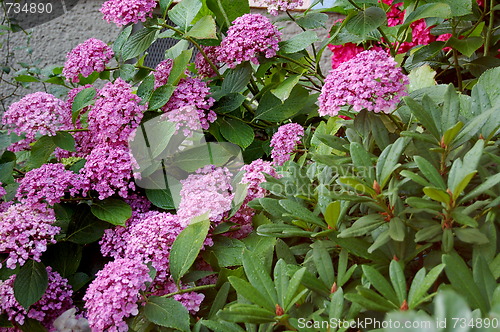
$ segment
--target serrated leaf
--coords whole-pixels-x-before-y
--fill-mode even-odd
[[[197,39],[217,39],[216,30],[216,26],[214,18],[210,14],[201,18],[188,32],[185,36],[190,37]]]
[[[288,77],[275,88],[271,90],[271,94],[272,93],[279,99],[283,102],[287,99],[288,99],[292,90],[299,81],[301,77],[301,75],[293,75]]]
[[[43,136],[35,142],[31,149],[31,154],[28,163],[29,167],[34,168],[38,168],[48,160],[50,156],[54,151],[57,145],[54,142],[53,137],[49,136]]]
[[[169,85],[165,85],[157,88],[152,94],[150,99],[149,104],[148,110],[154,110],[158,109],[162,107],[168,102],[174,91],[176,87]]]
[[[48,285],[48,277],[46,269],[43,263],[37,262],[29,259],[20,269],[15,279],[13,288],[15,298],[20,305],[26,310],[33,304],[40,300],[45,292]]]
[[[102,201],[98,201],[93,203],[91,207],[91,211],[96,217],[100,219],[108,222],[114,225],[125,226],[126,222],[132,215],[132,209],[129,204],[122,200],[113,198],[109,198]]]
[[[386,22],[386,15],[383,9],[373,6],[361,11],[360,11],[346,23],[345,28],[348,31],[356,35],[359,35],[365,37],[370,33],[382,25]]]
[[[248,147],[252,143],[254,139],[254,133],[253,128],[238,119],[228,118],[224,118],[221,122],[220,128],[220,132],[224,138],[230,142],[238,145],[244,148]]]
[[[136,57],[147,50],[147,49],[153,42],[156,38],[158,34],[159,30],[150,28],[144,28],[130,36],[123,46],[122,50],[122,54],[123,60],[128,60]]]
[[[199,0],[183,0],[175,5],[168,13],[169,18],[184,31],[186,32],[189,26],[198,13],[202,7],[202,2]]]
[[[433,17],[444,18],[448,18],[452,16],[451,8],[448,4],[442,3],[431,3],[429,4],[425,4],[420,6],[415,10],[408,15],[405,20],[403,26],[409,25],[411,23],[423,18]]]
[[[303,50],[313,43],[319,40],[315,31],[308,30],[294,36],[288,40],[279,43],[279,48],[280,52],[287,53],[295,53]]]
[[[75,140],[72,135],[71,133],[58,131],[54,137],[53,135],[53,141],[56,146],[67,151],[75,151]]]

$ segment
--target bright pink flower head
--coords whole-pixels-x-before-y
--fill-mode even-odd
[[[74,196],[81,187],[81,182],[78,175],[72,171],[66,170],[64,164],[45,164],[38,168],[29,171],[25,175],[19,182],[19,186],[17,192],[16,197],[19,201],[27,204],[46,203],[53,205],[60,202],[67,191]]]
[[[96,278],[89,286],[83,299],[85,302],[89,324],[93,331],[123,332],[128,331],[128,327],[125,321],[126,318],[137,315],[139,311],[137,302],[140,300],[140,292],[146,290],[146,283],[153,281],[149,275],[149,270],[147,266],[138,261],[127,259],[118,259],[105,265],[103,269],[96,274]]]
[[[200,293],[192,292],[180,294],[172,296],[174,299],[182,304],[191,314],[195,314],[199,311],[201,303],[205,297],[205,295]],[[167,294],[176,292],[179,290],[175,283],[171,281],[169,281],[164,284],[162,289],[155,293],[155,295],[159,296]],[[189,287],[181,284],[181,285],[181,289],[185,289]]]
[[[195,66],[197,70],[198,76],[203,77],[209,78],[217,75],[214,70],[207,61],[200,51],[198,52],[195,58]],[[218,53],[218,47],[214,46],[203,47],[204,51],[210,61],[217,67],[219,63],[217,59]]]
[[[363,109],[367,109],[368,111],[389,113],[394,110],[403,96],[407,94],[406,87],[408,83],[408,79],[401,71],[394,59],[382,51],[370,51],[361,52],[354,58],[341,64],[335,69],[331,70],[325,81],[322,91],[318,99],[319,103],[319,114],[322,116],[328,115],[333,116],[337,115],[341,106],[348,105],[352,105],[354,111],[358,112]]]
[[[332,69],[336,68],[342,63],[351,59],[360,53],[364,51],[364,48],[355,44],[351,43],[347,43],[343,45],[328,45],[333,54],[331,59],[332,65]]]
[[[79,83],[79,73],[84,77],[88,77],[94,72],[100,72],[104,71],[106,65],[114,55],[114,53],[110,47],[102,41],[94,38],[90,38],[77,46],[67,54],[67,59],[63,70],[63,74],[67,80],[75,83]]]
[[[65,311],[72,307],[73,302],[71,297],[73,293],[71,287],[68,283],[67,279],[62,278],[56,271],[52,271],[52,267],[46,267],[48,278],[48,286],[42,298],[31,306],[27,312],[15,299],[13,287],[16,275],[12,276],[4,282],[0,282],[0,297],[3,301],[0,301],[0,314],[6,314],[9,320],[15,322],[20,325],[24,324],[26,318],[30,318],[38,321],[50,331],[55,331],[52,324],[55,319]]]
[[[223,40],[220,46],[218,58],[219,62],[226,63],[230,68],[234,68],[238,64],[247,61],[251,61],[255,64],[258,64],[257,56],[263,55],[267,58],[271,58],[275,55],[279,48],[278,44],[281,39],[281,34],[275,26],[265,16],[258,14],[245,14],[232,22],[233,25],[227,30],[227,35]]]
[[[102,6],[100,10],[103,15],[103,18],[109,23],[114,22],[119,27],[132,23],[136,23],[140,21],[144,22],[147,17],[152,17],[152,12],[158,3],[153,0],[107,0]]]
[[[71,112],[64,107],[64,102],[50,94],[42,92],[37,92],[32,94],[27,95],[19,101],[12,104],[4,114],[2,121],[3,124],[12,127],[8,132],[13,132],[20,136],[25,134],[26,138],[10,146],[11,151],[18,151],[30,148],[29,144],[35,141],[36,134],[54,136],[57,130],[69,129],[71,126]]]
[[[208,165],[196,171],[196,174],[191,174],[186,179],[181,181],[182,187],[180,191],[181,199],[178,210],[178,214],[181,223],[185,226],[189,224],[192,218],[202,215],[208,212],[210,220],[215,224],[221,223],[225,213],[231,209],[231,203],[234,196],[231,192],[232,188],[231,183],[231,174],[227,168],[216,167],[212,165]]]
[[[298,124],[294,123],[284,125],[280,126],[277,132],[272,137],[270,146],[273,148],[271,155],[273,159],[273,163],[280,166],[290,159],[290,156],[293,152],[296,146],[300,141],[301,138],[304,134],[304,130],[302,126]]]
[[[2,185],[2,182],[0,182],[0,198],[7,194],[6,190],[5,189]]]
[[[139,125],[147,106],[138,104],[142,101],[138,96],[132,93],[131,85],[119,78],[114,82],[108,82],[99,92],[98,98],[88,113],[88,128],[92,133],[94,142],[98,144],[107,143],[115,143],[124,144],[134,137],[136,129]]]
[[[171,59],[168,59],[161,61],[156,67],[154,72],[153,73],[155,80],[154,87],[155,89],[166,84],[167,84],[168,78],[170,74],[171,70],[173,66],[173,60]]]
[[[21,267],[29,258],[39,262],[42,253],[46,251],[48,243],[56,243],[54,238],[60,231],[60,227],[52,226],[56,220],[54,210],[47,208],[45,204],[38,203],[28,204],[19,203],[11,205],[6,211],[0,213],[0,252],[9,254],[5,265],[10,269],[14,269],[18,263]]]
[[[268,7],[268,11],[271,15],[276,16],[278,15],[278,11],[282,11],[293,10],[297,8],[298,7],[303,5],[303,0],[263,0],[264,4]]]
[[[99,194],[99,199],[102,200],[113,195],[117,191],[120,196],[125,198],[128,197],[128,189],[134,190],[135,186],[133,180],[133,170],[138,169],[138,165],[126,145],[112,145],[104,144],[96,147],[87,158],[85,165],[80,171],[83,183],[84,193],[89,190],[96,190]]]

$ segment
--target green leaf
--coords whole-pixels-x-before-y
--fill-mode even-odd
[[[173,164],[178,167],[187,172],[194,172],[200,168],[210,164],[217,166],[223,166],[232,158],[236,156],[240,153],[240,148],[231,143],[223,142],[219,143],[213,142],[207,142],[205,145],[194,147],[181,152],[172,158]]]
[[[500,89],[498,85],[498,78],[500,74],[500,67],[495,67],[487,70],[480,76],[477,84],[479,84],[483,87],[487,94],[489,98],[492,105],[496,105],[500,99]]]
[[[47,251],[44,254],[44,262],[54,270],[58,272],[64,279],[75,273],[79,267],[82,256],[82,246],[73,243],[67,242],[60,242],[56,244],[49,246]]]
[[[308,91],[299,85],[296,85],[293,89],[288,99],[284,103],[270,92],[264,94],[260,102],[256,112],[256,119],[266,120],[273,122],[280,122],[291,118],[301,110],[307,103],[308,98],[310,97]]]
[[[146,196],[151,203],[157,207],[167,210],[175,209],[175,205],[173,200],[172,195],[169,189],[147,189],[145,190]]]
[[[247,98],[240,93],[230,93],[221,98],[217,103],[216,113],[221,114],[232,112],[241,106],[245,100]]]
[[[288,40],[279,43],[279,48],[280,52],[287,53],[295,53],[303,50],[313,43],[319,40],[315,31],[308,30],[294,36]]]
[[[323,228],[326,226],[323,220],[314,214],[308,209],[295,201],[287,199],[279,200],[279,204],[293,217],[306,222],[312,223],[319,226]]]
[[[444,132],[442,142],[447,146],[454,140],[464,125],[463,123],[459,121],[460,122],[456,122],[455,125]]]
[[[24,332],[46,332],[47,330],[42,324],[40,321],[33,319],[29,318],[25,318],[23,325],[19,325],[20,330]]]
[[[471,57],[477,49],[478,50],[483,44],[483,37],[471,37],[464,39],[459,39],[453,36],[447,41],[446,45],[455,49],[466,56]]]
[[[493,275],[485,258],[479,255],[475,262],[473,270],[473,277],[481,292],[483,298],[489,300],[486,302],[493,303],[495,302],[494,294],[497,287],[497,283],[495,278]]]
[[[457,210],[456,210],[452,212],[451,215],[454,220],[455,221],[463,225],[469,226],[472,227],[478,227],[478,224],[476,220],[461,212]]]
[[[161,13],[165,16],[166,12],[169,8],[173,1],[174,0],[161,0],[159,1]]]
[[[419,7],[408,15],[405,20],[402,28],[420,19],[425,18],[431,17],[442,18],[450,18],[452,15],[451,9],[449,5],[445,3],[431,3],[429,4],[425,4]]]
[[[416,274],[409,291],[408,300],[409,308],[413,309],[419,305],[426,297],[427,292],[435,282],[443,270],[446,264],[440,264],[431,269],[427,275],[425,275],[425,268],[423,268]]]
[[[350,143],[350,150],[351,156],[353,163],[356,167],[360,168],[360,171],[366,174],[366,178],[370,180],[370,184],[375,180],[374,175],[374,169],[370,154],[367,152],[361,144],[357,142]]]
[[[139,86],[137,90],[137,94],[141,99],[141,104],[143,104],[146,102],[148,102],[152,95],[153,94],[155,79],[154,75],[148,75],[142,82]]]
[[[491,188],[500,183],[500,173],[495,174],[489,177],[483,182],[478,186],[472,190],[462,198],[460,202],[461,204],[470,200],[471,199],[476,197],[480,195]]]
[[[169,85],[165,85],[157,88],[152,94],[150,99],[149,104],[148,110],[154,110],[158,109],[162,107],[168,102],[176,87]]]
[[[337,226],[339,219],[341,211],[341,202],[339,201],[334,201],[336,202],[331,202],[327,207],[324,214],[325,220],[329,227],[333,229],[337,229]]]
[[[14,77],[15,81],[20,82],[39,82],[39,79],[33,76],[29,75],[19,75]]]
[[[136,57],[146,51],[156,38],[158,34],[159,30],[150,28],[144,28],[130,36],[123,46],[122,50],[122,54],[123,60],[128,60]]]
[[[401,219],[397,217],[390,219],[389,226],[389,234],[392,239],[396,241],[403,241],[405,237],[406,230],[406,226],[405,225]]]
[[[422,173],[427,179],[431,184],[441,189],[446,190],[447,188],[445,183],[442,177],[436,169],[429,161],[424,158],[420,156],[415,156],[414,159],[418,167]]]
[[[424,108],[421,104],[417,102],[413,99],[409,97],[404,97],[403,99],[414,115],[422,124],[436,139],[440,140],[440,134],[434,119],[428,110]]]
[[[300,286],[306,271],[306,267],[301,268],[295,272],[290,280],[284,301],[284,308],[283,308],[285,312],[288,312],[294,304],[298,302],[295,301],[295,295],[299,289],[299,285]]]
[[[433,0],[433,2],[439,2],[448,4],[450,7],[452,16],[462,16],[467,15],[472,13],[472,1],[470,0]]]
[[[214,300],[212,301],[210,311],[208,315],[208,318],[214,318],[217,312],[222,309],[225,305],[226,303],[230,288],[230,284],[229,282],[225,282],[220,288]]]
[[[400,165],[398,161],[404,149],[409,142],[409,138],[399,137],[394,143],[387,146],[381,154],[376,165],[376,177],[381,189],[383,189],[389,180],[392,174]]]
[[[249,63],[245,62],[245,63],[240,64],[233,69],[228,70],[221,87],[221,94],[226,95],[236,92],[240,92],[245,89],[250,80],[252,72],[252,69]]]
[[[86,107],[92,104],[97,93],[96,89],[92,87],[81,90],[75,97],[72,104],[72,119],[73,123],[75,122],[81,110]]]
[[[118,36],[113,45],[113,50],[116,57],[119,58],[121,55],[122,49],[124,45],[128,39],[132,31],[133,26],[129,25],[120,32]]]
[[[88,275],[82,272],[76,272],[76,273],[68,277],[68,282],[71,286],[73,291],[75,292],[77,291],[87,284],[91,279]]]
[[[315,266],[321,280],[322,280],[326,287],[331,287],[335,281],[334,270],[332,259],[329,253],[325,247],[322,241],[318,241],[313,244],[313,253],[312,255]]]
[[[190,322],[189,313],[183,305],[172,297],[168,298],[154,296],[150,296],[144,309],[144,313],[148,320],[155,324],[166,327],[172,328],[183,331],[190,331]]]
[[[395,290],[400,304],[402,304],[404,300],[407,300],[406,279],[403,269],[401,265],[398,261],[392,260],[389,269],[390,279],[394,289]]]
[[[185,36],[190,37],[197,39],[217,39],[216,30],[216,24],[214,19],[210,14],[201,18]]]
[[[386,14],[384,10],[375,6],[373,6],[359,12],[346,23],[345,28],[348,31],[356,35],[359,35],[365,37],[370,33],[382,25],[386,22]]]
[[[436,73],[429,65],[425,64],[411,70],[408,76],[410,83],[408,89],[409,93],[419,89],[436,85],[435,77]]]
[[[55,151],[56,145],[54,142],[53,137],[49,136],[43,136],[35,142],[31,149],[31,153],[30,157],[28,161],[28,166],[31,168],[37,168],[44,164],[49,159],[50,155]]]
[[[110,198],[100,201],[94,202],[91,207],[91,211],[96,217],[100,219],[108,222],[114,225],[125,226],[126,222],[132,215],[132,209],[129,204],[119,199]]]
[[[238,294],[238,295],[243,297],[247,300],[255,304],[265,308],[271,311],[275,309],[275,304],[271,302],[269,298],[263,295],[259,290],[243,279],[232,276],[228,277],[228,279],[231,284]]]
[[[75,151],[75,141],[71,133],[58,131],[54,137],[53,135],[53,141],[56,146],[67,151]]]
[[[296,19],[296,23],[301,27],[307,29],[314,29],[323,27],[324,28],[329,18],[327,14],[323,13],[315,13],[309,12],[307,15],[300,17]]]
[[[482,233],[479,229],[473,228],[458,228],[456,229],[455,230],[455,234],[459,240],[460,240],[466,243],[469,243],[477,245],[483,245],[489,243],[489,240],[486,235]]]
[[[202,2],[199,0],[183,0],[175,5],[168,13],[169,18],[184,31],[186,32],[189,26],[198,13],[202,7]]]
[[[263,292],[264,295],[271,300],[274,304],[278,303],[277,293],[273,283],[269,275],[263,271],[266,271],[261,259],[258,259],[254,254],[247,250],[244,250],[242,257],[243,266],[247,277],[250,282],[254,287]]]
[[[424,193],[429,197],[434,200],[440,202],[447,204],[449,204],[451,199],[450,195],[445,191],[441,189],[430,187],[426,187],[424,188],[423,189]]]
[[[66,240],[78,244],[87,244],[99,240],[102,236],[105,230],[111,225],[97,218],[91,213],[90,208],[86,205],[81,204],[72,216],[68,228]]]
[[[234,304],[223,310],[218,312],[217,317],[220,319],[231,322],[239,323],[262,324],[273,322],[275,321],[274,316],[274,312],[264,309],[256,305],[246,304],[242,304],[238,303]]]
[[[185,74],[186,68],[192,56],[193,50],[191,49],[182,51],[174,60],[173,63],[172,68],[168,77],[167,84],[173,86],[177,85],[179,81]]]
[[[356,237],[361,236],[366,234],[386,223],[382,216],[378,214],[369,214],[371,215],[364,216],[360,218],[353,224],[348,228],[342,231],[338,236],[339,238]]]
[[[386,299],[395,304],[399,306],[398,296],[392,287],[386,279],[381,273],[371,266],[366,265],[362,265],[363,274],[375,289]]]
[[[186,40],[183,39],[179,41],[176,44],[165,51],[165,59],[174,59],[178,57],[182,52],[183,51],[187,50],[190,45],[190,43]]]
[[[178,235],[172,246],[170,253],[170,272],[175,282],[178,282],[183,275],[187,272],[196,259],[206,237],[210,226],[210,220],[204,220],[202,221],[196,222],[189,225]]]
[[[293,75],[288,77],[275,88],[270,90],[272,94],[273,94],[279,99],[283,102],[287,99],[288,99],[292,90],[297,84],[300,81],[301,75]]]
[[[373,189],[369,186],[357,178],[353,177],[340,177],[338,181],[351,187],[355,190],[361,194],[365,195],[376,196],[377,194],[374,189]]]
[[[475,309],[479,308],[485,315],[488,311],[489,307],[487,302],[481,295],[480,291],[476,284],[468,267],[461,257],[456,254],[443,255],[442,259],[445,265],[445,272],[452,285],[455,290],[466,298],[468,303]]]
[[[201,319],[201,324],[214,331],[215,332],[245,332],[245,330],[243,329],[238,325],[237,324],[224,321],[215,321],[209,320],[209,321]]]
[[[15,279],[13,288],[15,298],[20,305],[26,310],[33,304],[40,300],[45,292],[48,285],[48,277],[44,263],[36,262],[32,260],[28,260],[20,269]]]
[[[250,13],[249,0],[207,0],[207,5],[211,11],[215,13],[217,22],[218,22],[219,26],[229,27],[232,21],[246,13]]]
[[[254,139],[254,133],[253,128],[238,119],[230,118],[224,118],[221,122],[220,131],[224,138],[230,142],[238,145],[244,148],[248,147],[252,143]]]

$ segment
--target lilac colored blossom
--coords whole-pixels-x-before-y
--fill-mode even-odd
[[[136,23],[140,21],[144,22],[147,17],[152,17],[152,12],[158,3],[153,0],[107,0],[102,6],[100,10],[103,15],[103,18],[109,23],[114,22],[119,27],[132,23]]]
[[[331,70],[325,81],[322,91],[318,99],[319,103],[319,113],[321,116],[328,115],[333,116],[337,115],[341,106],[348,105],[352,105],[354,111],[358,112],[363,109],[367,109],[368,111],[389,113],[395,108],[403,96],[407,94],[406,87],[408,83],[408,79],[401,71],[394,59],[382,51],[364,51],[352,59],[339,65],[336,69]]]
[[[174,299],[182,304],[191,314],[195,314],[199,311],[201,303],[205,297],[205,295],[201,293],[191,292],[186,292],[188,293],[178,294],[173,296]],[[176,292],[179,290],[175,283],[171,281],[169,281],[163,285],[163,289],[154,294],[159,296],[167,294]],[[185,289],[190,288],[187,286],[181,284],[181,289]]]
[[[151,262],[157,273],[155,279],[155,283],[160,283],[166,281],[169,276],[168,272],[169,268],[169,258],[171,246],[184,227],[180,224],[178,216],[166,213],[151,211],[140,216],[137,221],[130,225],[128,230],[127,245],[124,252],[126,258],[140,261],[146,264]]]
[[[146,290],[146,283],[153,281],[149,275],[149,270],[147,266],[138,261],[127,259],[118,259],[105,265],[101,271],[97,272],[96,277],[89,286],[83,299],[86,302],[84,306],[87,310],[88,321],[91,328],[96,331],[102,331],[115,332],[128,331],[128,327],[125,321],[127,317],[138,315],[138,306],[137,302],[141,299],[140,292]]]
[[[13,151],[19,151],[29,149],[29,144],[35,141],[36,134],[54,136],[57,130],[69,129],[71,126],[71,112],[64,107],[64,102],[50,94],[42,92],[37,92],[32,94],[27,95],[19,101],[12,104],[4,114],[2,124],[13,127],[8,132],[13,132],[19,136],[25,134],[25,139],[11,145],[9,149]]]
[[[84,77],[90,76],[94,71],[99,72],[104,71],[106,65],[114,55],[114,53],[108,45],[102,41],[94,38],[91,38],[78,45],[71,51],[67,55],[67,59],[63,69],[63,76],[65,76],[68,81],[75,83],[79,83],[79,73]]]
[[[290,159],[290,154],[292,154],[296,146],[300,142],[300,138],[304,135],[304,130],[302,126],[298,124],[294,123],[284,125],[280,126],[277,132],[272,137],[270,146],[273,148],[271,155],[275,164],[280,166]]]
[[[262,54],[267,58],[274,57],[279,48],[278,44],[281,39],[281,34],[275,26],[265,16],[258,14],[245,14],[232,22],[233,25],[227,30],[227,36],[223,39],[219,49],[218,61],[225,63],[232,69],[238,64],[247,61],[251,61],[255,64],[258,64],[257,56]]]
[[[303,5],[303,0],[263,0],[264,5],[267,7],[268,11],[271,15],[276,16],[278,15],[278,11],[282,11],[293,10]]]
[[[2,185],[2,182],[0,182],[0,198],[8,193],[6,191],[5,189]]]
[[[63,164],[58,163],[56,164],[45,164],[38,168],[28,171],[25,175],[19,182],[19,186],[15,197],[21,202],[28,204],[42,203],[46,202],[50,205],[54,205],[55,203],[59,203],[67,191],[73,196],[79,191],[82,186],[78,174],[71,171],[66,170]]]
[[[135,190],[135,185],[132,179],[134,175],[133,170],[138,168],[137,163],[130,152],[127,146],[123,145],[116,145],[104,144],[96,147],[87,158],[85,165],[80,171],[82,177],[82,186],[84,190],[84,194],[89,190],[96,190],[99,194],[99,199],[102,200],[113,195],[117,191],[120,196],[125,198],[128,197],[128,190]],[[139,176],[137,173],[135,176]]]
[[[170,74],[171,70],[173,66],[173,60],[171,59],[168,59],[161,61],[156,67],[154,72],[153,73],[155,80],[154,87],[155,89],[159,87],[167,84],[168,78]]]
[[[216,225],[221,222],[226,212],[231,209],[231,203],[234,196],[231,192],[232,188],[231,183],[231,174],[227,168],[216,167],[212,165],[208,165],[196,171],[196,174],[191,174],[186,179],[181,181],[182,187],[180,193],[181,199],[178,210],[181,224],[185,226],[189,224],[192,218],[203,215],[208,212],[210,220]]]
[[[146,105],[139,105],[141,99],[136,95],[132,93],[131,85],[119,78],[114,82],[109,82],[99,91],[98,98],[88,113],[88,128],[94,137],[94,141],[99,144],[104,143],[125,143],[132,139],[147,107]]]
[[[54,210],[47,208],[45,204],[36,203],[28,204],[18,203],[10,206],[7,210],[0,214],[0,252],[9,254],[6,263],[7,268],[14,269],[18,263],[21,267],[29,258],[39,262],[42,253],[46,251],[48,243],[56,243],[54,236],[59,233],[60,228],[52,225],[56,220]]]
[[[208,78],[218,75],[210,65],[201,52],[198,52],[195,58],[195,65],[197,72],[200,77],[204,77]],[[218,68],[218,62],[217,58],[218,54],[218,47],[214,46],[208,46],[203,48],[203,50],[208,59]]]
[[[133,193],[129,195],[128,196],[125,200],[131,207],[133,211],[139,213],[143,213],[148,212],[151,208],[151,203],[148,199],[148,198],[135,193]]]
[[[197,108],[192,105],[187,105],[189,106],[184,106],[178,109],[175,109],[162,115],[162,119],[165,119],[171,122],[175,123],[176,129],[175,135],[179,131],[181,128],[185,137],[191,137],[193,134],[193,132],[200,131],[202,128],[201,123],[198,117],[199,113]]]
[[[9,320],[18,324],[23,325],[27,317],[38,321],[50,331],[56,331],[52,324],[55,319],[62,313],[71,307],[73,303],[71,297],[73,293],[71,287],[68,283],[67,279],[62,278],[58,272],[52,271],[52,267],[46,267],[48,278],[48,285],[44,294],[40,300],[30,306],[28,312],[19,304],[15,298],[13,288],[16,275],[12,276],[4,282],[0,281],[0,297],[3,301],[0,301],[0,314],[6,314]]]

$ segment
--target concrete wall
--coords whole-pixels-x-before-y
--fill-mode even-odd
[[[102,15],[99,10],[104,0],[79,0],[75,7],[67,13],[53,20],[31,29],[29,37],[22,32],[0,36],[0,42],[2,46],[0,50],[0,59],[5,59],[9,50],[15,56],[10,58],[16,62],[37,63],[37,67],[42,68],[51,65],[63,66],[66,54],[78,44],[92,37],[100,39],[107,43],[112,43],[115,39],[120,30],[113,24],[109,24],[102,19]],[[44,86],[39,83],[31,83],[28,89],[17,89],[14,96],[2,101],[5,107],[29,93],[44,90]],[[301,31],[293,22],[280,22],[276,24],[283,28],[283,39],[287,39]],[[0,82],[0,100],[5,96],[10,95],[14,88],[4,82]],[[329,51],[325,51],[322,61],[322,68],[329,70]],[[318,30],[321,39],[326,38],[328,33],[324,30]],[[47,86],[48,92],[58,94],[57,88]],[[26,48],[28,41],[33,54],[28,54]],[[261,9],[253,9],[254,12],[267,13]],[[332,16],[330,25],[336,17]],[[22,68],[17,64],[15,68]],[[0,112],[2,112],[2,105],[0,105]]]

